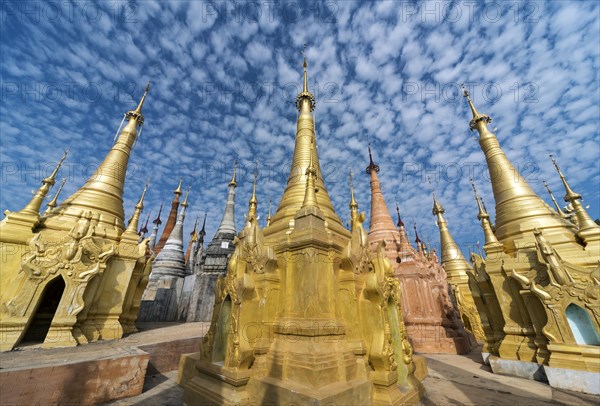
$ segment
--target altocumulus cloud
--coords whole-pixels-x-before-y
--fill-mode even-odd
[[[108,150],[123,113],[135,105],[148,79],[154,83],[145,108],[146,126],[131,158],[124,205],[129,216],[147,177],[152,178],[144,216],[168,201],[180,175],[191,188],[188,234],[197,212],[208,211],[208,239],[219,223],[234,158],[241,162],[237,204],[238,227],[242,227],[256,159],[259,163],[258,207],[264,221],[270,198],[276,206],[284,188],[293,148],[296,114],[293,101],[301,83],[301,45],[308,43],[310,86],[319,101],[315,111],[320,158],[329,193],[344,222],[348,219],[348,169],[354,170],[358,201],[368,213],[370,197],[365,167],[368,162],[366,144],[370,140],[390,210],[397,199],[407,224],[416,221],[423,237],[434,245],[438,238],[430,208],[433,187],[445,207],[452,232],[463,247],[474,245],[481,235],[468,179],[472,174],[492,212],[493,200],[482,153],[474,136],[468,129],[469,114],[457,84],[467,83],[480,110],[491,115],[504,150],[541,196],[548,200],[541,181],[546,179],[559,196],[563,190],[546,155],[554,152],[575,189],[583,194],[593,218],[599,217],[599,41],[599,9],[596,2],[415,2],[383,1],[370,3],[328,0],[303,4],[284,2],[244,3],[227,1],[145,2],[3,2],[1,11],[2,99],[0,110],[2,177],[1,207],[16,210],[22,206],[67,145],[72,150],[62,175],[68,179],[65,196],[79,188]]]

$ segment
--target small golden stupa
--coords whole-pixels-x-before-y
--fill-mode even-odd
[[[137,108],[126,113],[124,119],[127,123],[101,164],[84,185],[57,207],[58,192],[53,198],[44,214],[40,214],[40,208],[55,179],[66,153],[50,176],[44,179],[36,194],[22,210],[15,212],[5,212],[6,218],[0,222],[0,254],[3,259],[0,282],[0,351],[10,350],[22,342],[43,342],[43,347],[72,346],[100,339],[115,339],[134,331],[140,300],[151,268],[146,254],[147,240],[140,242],[137,230],[146,188],[140,197],[128,226],[125,226],[123,195],[125,178],[129,157],[144,120],[141,110],[149,90],[148,86]]]

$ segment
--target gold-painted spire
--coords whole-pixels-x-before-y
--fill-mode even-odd
[[[182,177],[180,177],[179,183],[177,187],[177,188],[172,192],[177,195],[182,195]]]
[[[303,81],[303,90],[304,92],[308,92],[308,87],[307,72],[307,68],[306,49],[307,45],[305,42],[304,47],[302,52],[303,54],[303,68],[304,72]]]
[[[435,193],[436,192],[432,192],[433,202],[433,207],[432,211],[433,215],[438,215],[438,219],[444,212],[445,214],[445,209],[443,208],[441,204],[437,199]]]
[[[306,54],[306,50],[307,44],[305,44],[302,52],[303,56],[303,88],[302,92],[297,95],[296,102],[296,106],[299,111],[302,111],[303,107],[307,107],[312,113],[315,107],[315,98],[313,94],[309,91],[308,86],[307,63]],[[303,101],[308,102],[304,104]]]
[[[254,175],[253,186],[253,190],[252,195],[249,201],[249,209],[247,217],[247,221],[250,221],[251,218],[256,218],[258,201],[256,195],[257,173],[255,169]]]
[[[151,83],[151,81],[149,81],[146,87],[143,95],[136,109],[135,110],[136,113],[141,114],[143,105],[146,99],[148,91],[149,91]]]
[[[271,215],[272,203],[272,199],[269,199],[269,203],[268,214],[266,220],[266,225],[269,226],[271,221]]]
[[[349,207],[350,209],[350,219],[351,227],[353,230],[355,220],[359,214],[359,206],[355,199],[355,196],[353,184],[353,173],[351,169],[349,171],[349,180],[351,196]]]
[[[198,241],[198,235],[197,228],[199,220],[200,212],[198,212],[198,214],[195,220],[194,227],[191,233],[190,234],[191,238],[190,241],[194,242]]]
[[[51,174],[47,177],[42,180],[42,186],[40,186],[34,196],[30,201],[20,212],[23,213],[38,215],[42,204],[46,196],[50,189],[55,183],[55,178],[62,164],[66,158],[68,154],[68,149],[66,149],[58,163]]]
[[[482,229],[483,229],[485,241],[484,248],[487,246],[500,244],[495,235],[491,224],[490,217],[485,208],[481,199],[478,195],[474,181],[470,179],[471,184],[475,197],[478,207],[478,214],[477,218],[480,220]]]
[[[437,216],[437,223],[440,234],[440,239],[441,261],[450,280],[458,281],[459,280],[468,281],[468,276],[467,272],[471,271],[471,267],[463,255],[462,252],[450,233],[447,222],[443,215],[446,212],[433,193],[433,208],[432,213]]]
[[[237,187],[236,176],[237,166],[237,162],[238,163],[237,158],[234,163],[234,168],[232,177],[228,185],[231,186]]]
[[[466,97],[473,116],[473,117],[469,124],[471,131],[476,130],[478,121],[479,122],[489,123],[493,120],[489,116],[484,114],[480,114],[476,109],[470,97],[469,93],[463,84],[460,84],[463,90],[463,94],[465,98]]]
[[[66,178],[62,178],[61,184],[58,189],[51,201],[46,204],[47,208],[44,214],[46,215],[52,211],[57,205],[58,198],[66,182]]]
[[[302,206],[302,208],[311,206],[318,207],[317,199],[316,194],[317,189],[316,186],[316,182],[317,172],[313,162],[312,149],[311,150],[309,165],[306,170],[306,174],[307,178],[306,185],[304,200]]]
[[[117,231],[125,229],[124,220],[123,193],[127,167],[132,148],[138,134],[138,128],[142,127],[144,120],[142,113],[142,109],[149,87],[147,87],[141,100],[136,109],[126,113],[125,118],[129,120],[108,153],[94,173],[81,188],[63,202],[58,207],[46,221],[46,225],[50,227],[69,227],[65,217],[70,217],[72,221],[77,221],[82,211],[90,211],[98,213],[100,222],[99,229],[104,228],[112,232],[116,227]]]
[[[278,207],[270,222],[270,226],[264,230],[266,238],[281,233],[286,233],[294,220],[298,210],[302,207],[306,193],[306,186],[308,178],[307,171],[311,160],[316,173],[314,181],[315,186],[319,191],[315,195],[319,208],[327,223],[330,230],[337,234],[349,236],[349,232],[344,226],[334,209],[324,183],[320,169],[316,139],[314,119],[312,113],[314,106],[314,96],[309,92],[299,92],[296,101],[296,105],[300,112],[297,119],[294,153],[286,188],[281,199]]]
[[[552,191],[549,187],[546,181],[543,181],[543,184],[548,192],[555,207],[558,214],[562,217],[566,219],[570,218],[569,217],[561,208],[556,199]]]
[[[146,183],[141,196],[138,202],[135,207],[140,209],[140,212],[143,208],[143,202],[146,194],[150,179],[148,179]]]
[[[582,195],[573,191],[567,181],[553,155],[549,154],[550,157],[558,173],[565,188],[566,193],[564,197],[564,200],[571,203],[576,215],[578,227],[578,234],[585,238],[592,236],[590,235],[583,235],[582,232],[590,231],[594,234],[600,234],[600,228],[589,215],[581,203]],[[595,239],[599,237],[598,235],[594,235]]]
[[[191,187],[192,186],[188,186],[184,200],[181,206],[186,207],[188,206],[188,200],[189,194]]]
[[[565,188],[566,193],[564,198],[565,202],[571,202],[574,200],[578,200],[582,198],[582,196],[572,190],[560,168],[556,160],[553,155],[554,154],[549,154],[549,156],[558,173]]]
[[[349,177],[351,196],[350,203],[349,208],[350,206],[351,211],[358,213],[358,210],[359,206],[355,199],[355,196],[353,184],[353,173],[351,169],[349,171]]]
[[[543,229],[544,233],[553,243],[564,244],[571,242],[575,242],[574,227],[554,212],[533,190],[508,159],[501,147],[496,136],[488,129],[487,124],[492,120],[486,115],[478,112],[470,98],[469,93],[465,90],[464,95],[469,103],[473,117],[469,126],[479,132],[479,143],[486,159],[496,206],[496,224],[495,235],[500,242],[511,249],[518,243],[517,241],[537,228]]]
[[[133,234],[137,235],[138,226],[139,220],[140,215],[143,210],[144,206],[143,204],[149,183],[149,178],[146,183],[140,198],[135,206],[134,212],[126,230],[125,233],[129,234],[133,233]]]

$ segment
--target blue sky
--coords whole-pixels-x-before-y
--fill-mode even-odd
[[[211,239],[221,218],[233,162],[237,155],[242,165],[236,200],[236,220],[240,229],[250,196],[253,162],[259,160],[258,210],[264,222],[270,198],[276,207],[285,187],[294,143],[296,113],[293,101],[301,83],[301,45],[308,42],[309,86],[318,99],[315,113],[320,160],[327,187],[342,221],[348,221],[348,168],[354,170],[358,204],[368,213],[370,204],[369,182],[364,170],[368,163],[367,142],[370,138],[386,201],[393,212],[396,198],[406,223],[417,222],[421,237],[437,245],[438,234],[431,211],[431,190],[433,186],[446,210],[451,231],[464,250],[482,238],[468,176],[472,174],[491,212],[494,204],[484,159],[475,135],[468,130],[470,114],[457,86],[467,82],[478,109],[490,115],[504,151],[539,195],[550,202],[541,180],[547,180],[561,202],[564,191],[547,155],[554,152],[573,188],[582,194],[593,218],[600,217],[599,65],[600,13],[597,2],[419,2],[383,1],[368,3],[346,1],[237,3],[229,1],[143,2],[2,2],[0,34],[2,102],[0,109],[1,158],[2,162],[0,208],[20,210],[68,145],[71,151],[61,177],[67,177],[63,198],[78,189],[108,151],[124,112],[135,106],[148,80],[154,82],[144,110],[146,123],[129,165],[124,207],[128,218],[148,176],[152,178],[142,219],[155,216],[161,202],[168,206],[180,175],[191,189],[186,229],[186,239],[198,212],[208,212],[207,239]]]

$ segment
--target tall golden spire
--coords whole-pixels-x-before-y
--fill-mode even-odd
[[[314,176],[314,187],[319,190],[316,194],[316,201],[328,225],[329,229],[343,235],[350,235],[335,212],[324,184],[320,168],[316,144],[315,127],[312,112],[315,106],[315,98],[308,88],[308,80],[306,56],[304,56],[304,66],[303,89],[296,97],[296,106],[299,111],[295,142],[295,146],[291,168],[286,187],[277,210],[265,232],[265,236],[287,231],[297,212],[303,205],[305,198],[308,175]],[[307,171],[311,161],[314,170]]]
[[[496,245],[500,244],[493,231],[489,215],[486,210],[481,199],[478,195],[473,179],[470,180],[477,204],[478,204],[478,214],[477,218],[480,220],[482,229],[483,229],[485,241],[484,248],[487,246]]]
[[[198,233],[197,228],[199,220],[200,214],[200,212],[198,212],[198,214],[195,220],[194,226],[192,231],[190,234],[190,241],[194,241],[192,242],[198,241]]]
[[[132,233],[137,236],[138,224],[140,215],[144,207],[143,203],[147,190],[149,183],[149,178],[146,183],[140,198],[135,206],[134,212],[131,219],[125,232],[129,234]]]
[[[254,175],[253,186],[253,190],[252,195],[249,201],[249,209],[247,217],[247,221],[250,221],[251,218],[256,218],[257,210],[257,206],[258,202],[256,194],[257,175],[257,171],[255,169]]]
[[[577,234],[581,236],[584,240],[593,237],[593,239],[600,239],[600,226],[597,225],[589,215],[583,206],[580,201],[582,198],[581,194],[574,192],[571,188],[552,154],[549,155],[558,173],[565,188],[566,193],[564,199],[566,202],[570,202],[575,212],[576,218],[577,218],[578,228]]]
[[[191,187],[192,186],[188,186],[184,200],[181,204],[181,206],[186,207],[188,207],[188,200],[189,194]]]
[[[181,194],[182,196],[182,187],[181,189],[182,183],[182,177],[180,177],[179,183],[177,187],[173,192],[175,194],[180,196]]]
[[[549,187],[546,181],[543,181],[543,184],[548,192],[555,207],[558,214],[563,218],[568,219],[569,217],[561,208],[556,199],[552,191]]]
[[[566,242],[575,240],[574,227],[559,216],[535,193],[511,163],[503,152],[495,135],[488,129],[487,124],[492,121],[490,117],[477,111],[467,91],[463,86],[464,95],[467,99],[473,116],[470,125],[471,130],[477,130],[480,136],[479,143],[485,155],[490,174],[493,192],[496,203],[496,235],[499,241],[506,245],[514,245],[516,240],[538,228],[543,230],[545,235],[551,240],[558,240]],[[555,239],[550,235],[561,235]]]
[[[353,174],[351,168],[349,171],[349,177],[351,196],[349,207],[350,209],[350,215],[351,225],[353,228],[354,222],[359,213],[359,206],[355,199],[354,189],[353,184]]]
[[[57,202],[60,194],[66,182],[66,178],[63,178],[59,187],[51,201],[46,204],[47,208],[44,213],[44,216],[48,214],[57,206]]]
[[[306,182],[305,194],[302,206],[302,208],[309,207],[318,207],[318,204],[316,194],[317,189],[316,186],[316,182],[317,172],[313,162],[312,149],[311,150],[309,165],[306,170],[307,181]]]
[[[192,231],[190,234],[190,238],[186,252],[184,257],[184,261],[186,265],[186,268],[191,268],[190,260],[194,246],[194,245],[198,240],[198,236],[197,229],[199,218],[200,212],[198,212],[198,214],[195,220],[194,226]]]
[[[128,121],[114,144],[102,162],[93,174],[82,187],[62,203],[53,213],[46,225],[53,221],[64,223],[63,215],[79,218],[82,211],[90,210],[100,213],[100,222],[106,228],[112,229],[114,227],[123,230],[124,226],[123,191],[127,167],[132,148],[138,134],[138,128],[142,127],[144,120],[142,113],[142,108],[147,96],[150,87],[149,83],[136,109],[126,112],[125,117]]]
[[[266,220],[266,226],[268,227],[270,225],[271,219],[271,213],[272,203],[272,199],[269,199],[269,203],[268,214]]]
[[[438,219],[442,218],[443,220],[442,214],[446,212],[445,211],[441,204],[440,204],[435,195],[435,192],[432,192],[433,202],[433,210],[432,208],[433,215],[438,215]]]
[[[50,175],[42,180],[42,186],[40,186],[35,194],[28,204],[20,211],[21,213],[38,215],[42,204],[47,194],[50,189],[55,183],[55,178],[62,164],[66,158],[68,154],[68,150],[65,150],[60,160]]]
[[[461,251],[451,235],[448,228],[446,220],[443,215],[445,211],[441,204],[436,197],[435,193],[432,193],[433,201],[433,205],[432,214],[437,216],[437,222],[440,234],[441,256],[441,261],[445,266],[446,272],[449,274],[454,273],[458,274],[453,276],[459,276],[465,278],[467,277],[465,269],[469,268],[468,264],[463,256]]]

